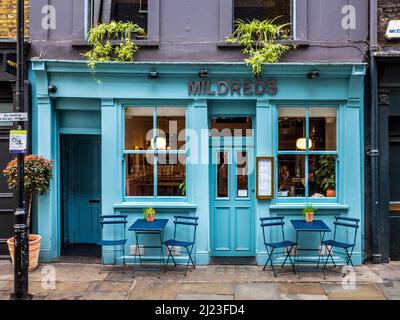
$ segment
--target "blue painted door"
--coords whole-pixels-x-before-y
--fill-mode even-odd
[[[70,192],[72,193],[70,215],[71,219],[72,243],[85,244],[94,244],[100,240],[100,233],[99,218],[101,214],[101,146],[99,137],[77,137],[72,139],[72,167],[70,179],[71,183],[71,187]]]
[[[211,244],[212,256],[229,257],[229,256],[244,257],[250,257],[255,255],[255,238],[254,187],[254,149],[250,147],[237,146],[211,147],[210,183],[211,215]]]

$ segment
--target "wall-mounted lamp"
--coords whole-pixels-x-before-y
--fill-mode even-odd
[[[204,69],[202,70],[198,73],[198,75],[200,78],[204,78],[208,77],[209,73],[208,75],[208,70]]]
[[[311,71],[313,72],[309,72],[307,75],[307,78],[311,79],[315,79],[320,78],[320,72],[318,71]]]
[[[154,79],[158,78],[159,75],[157,71],[151,71],[150,73],[149,71],[148,78],[150,79]]]
[[[57,87],[54,85],[49,85],[48,88],[48,92],[51,93],[56,93],[57,91]]]

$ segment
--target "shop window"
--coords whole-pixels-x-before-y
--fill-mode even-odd
[[[90,12],[92,25],[96,25],[100,23],[108,23],[111,21],[117,21],[128,22],[130,21],[137,24],[141,27],[147,32],[148,26],[148,0],[91,0],[91,10]]]
[[[278,131],[278,197],[282,198],[311,197],[336,197],[337,157],[337,109],[334,107],[285,107],[279,108]]]
[[[125,112],[125,195],[129,197],[185,197],[186,173],[186,109],[183,107],[126,107]]]
[[[290,26],[291,20],[291,8],[292,0],[234,0],[234,19],[240,19],[246,21],[248,20],[251,21],[254,19],[263,20],[271,20],[276,18],[275,23],[278,24],[289,24],[285,30],[286,34],[290,36],[291,30]]]

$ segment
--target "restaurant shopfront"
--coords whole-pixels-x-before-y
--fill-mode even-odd
[[[88,244],[97,242],[102,237],[119,237],[116,230],[99,228],[99,214],[128,213],[128,225],[143,215],[143,208],[152,207],[157,211],[156,217],[169,219],[163,238],[170,238],[173,233],[173,216],[177,214],[200,217],[195,252],[197,264],[208,264],[217,259],[245,257],[260,264],[265,263],[267,256],[259,223],[259,217],[282,215],[287,219],[302,218],[302,207],[311,203],[317,210],[317,217],[333,228],[334,215],[363,219],[363,162],[363,93],[365,64],[268,64],[261,79],[253,79],[248,68],[241,63],[172,63],[98,64],[94,75],[83,61],[54,61],[32,60],[30,76],[33,83],[34,152],[53,160],[55,169],[50,192],[36,201],[37,231],[42,237],[41,261],[51,261],[61,255],[63,247],[74,243]],[[364,243],[362,229],[357,236],[353,262],[359,264],[363,261]],[[269,174],[262,180],[256,164],[261,157],[272,159]],[[128,231],[128,243],[125,254],[126,261],[133,263],[132,250],[134,235]],[[106,261],[122,261],[120,255],[109,249],[105,252]],[[295,238],[295,233],[289,222],[285,224],[287,238]],[[317,242],[318,238],[308,237],[303,243]],[[278,234],[272,233],[268,235],[272,241]],[[154,253],[149,250],[145,254],[151,257]],[[262,189],[270,194],[261,195]]]

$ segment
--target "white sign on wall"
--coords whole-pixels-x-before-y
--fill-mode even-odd
[[[385,36],[388,39],[400,39],[400,20],[392,20],[390,21],[389,21],[387,29]]]

